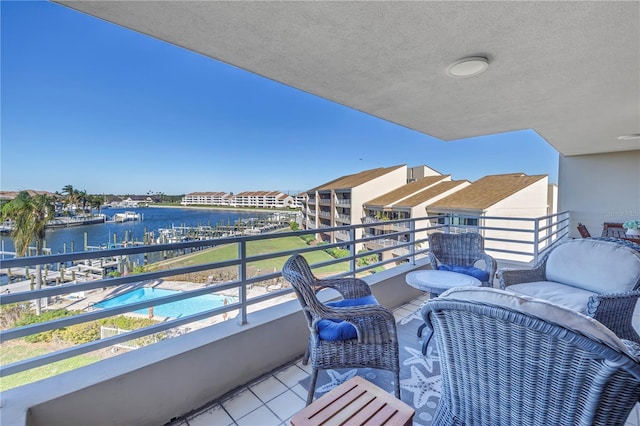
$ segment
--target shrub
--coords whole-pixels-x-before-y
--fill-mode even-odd
[[[379,261],[379,255],[377,254],[373,254],[369,255],[358,258],[357,263],[358,266],[360,267],[376,263]],[[362,250],[357,253],[360,253],[367,252],[367,250]]]
[[[117,328],[127,330],[132,330],[149,326],[155,324],[155,320],[147,318],[133,318],[120,315],[120,316],[102,319],[44,332],[24,337],[24,340],[30,343],[43,342],[51,342],[57,340],[75,344],[83,344],[96,340],[100,338],[100,327],[103,326]],[[65,309],[56,309],[58,310],[45,311],[39,316],[29,312],[25,313],[15,324],[15,326],[23,326],[57,319],[82,313],[81,311],[69,311]]]
[[[137,265],[133,268],[132,273],[134,274],[138,274],[147,272],[145,266],[143,265]]]
[[[0,306],[0,329],[6,329],[14,327],[17,322],[25,315],[30,312],[29,303],[15,303],[11,304]]]
[[[336,247],[331,248],[325,249],[325,253],[326,252],[333,257],[337,259],[340,258],[348,257],[350,254],[349,250],[345,249],[341,249]]]
[[[26,312],[15,324],[16,327],[24,326],[49,321],[74,315],[75,313],[79,313],[79,311],[68,311],[65,309],[57,309],[55,310],[45,311],[39,316],[30,312]],[[40,342],[49,342],[53,341],[57,330],[51,330],[24,337],[24,340],[31,343]]]
[[[301,235],[300,237],[305,243],[309,245],[311,242],[315,241],[315,237],[311,234],[304,234],[306,235]]]
[[[53,330],[54,337],[63,341],[75,344],[82,344],[91,342],[100,338],[100,327],[97,321],[91,321],[91,322],[73,325],[68,327],[57,330]]]

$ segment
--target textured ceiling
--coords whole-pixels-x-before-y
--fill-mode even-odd
[[[640,149],[640,140],[620,141],[617,136],[640,133],[640,1],[518,2],[514,1],[330,2],[74,1],[57,1],[62,4],[370,114],[444,140],[449,140],[532,128],[565,156]],[[486,56],[490,62],[489,70],[477,76],[460,79],[445,75],[448,64],[467,56]]]

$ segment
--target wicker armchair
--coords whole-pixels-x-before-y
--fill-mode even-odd
[[[569,240],[552,247],[532,269],[501,269],[498,273],[500,288],[514,292],[548,300],[580,312],[597,320],[622,338],[640,343],[640,337],[633,326],[633,315],[640,293],[640,246],[626,241],[599,237]]]
[[[395,374],[395,396],[400,399],[399,375],[400,371],[398,341],[395,320],[392,312],[377,303],[371,293],[369,286],[362,280],[355,278],[319,279],[314,276],[306,260],[300,255],[293,255],[286,262],[282,270],[283,275],[293,286],[306,318],[310,332],[308,349],[304,361],[305,365],[310,357],[312,369],[307,405],[312,402],[319,369],[354,368],[372,368],[388,370]],[[355,327],[354,337],[328,340],[323,336],[323,325]],[[322,303],[316,296],[322,289],[334,289],[343,297],[341,301]]]
[[[433,270],[440,269],[451,270],[455,272],[468,273],[466,274],[473,275],[481,281],[483,286],[493,287],[493,281],[497,268],[497,261],[489,255],[484,252],[484,239],[479,233],[472,233],[455,234],[438,232],[429,235],[430,255],[431,266]],[[475,268],[474,265],[481,260],[484,262],[484,268]],[[479,271],[480,275],[476,275]]]
[[[427,301],[420,310],[424,318],[434,330],[440,356],[442,379],[442,394],[433,421],[434,425],[502,426],[523,425],[539,426],[558,425],[623,425],[630,412],[640,398],[640,352],[637,345],[619,339],[603,325],[585,315],[549,302],[496,289],[480,288],[457,288],[446,292],[438,298]]]

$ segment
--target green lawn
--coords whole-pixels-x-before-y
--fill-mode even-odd
[[[161,268],[170,267],[191,266],[201,264],[234,259],[238,259],[238,244],[229,244],[207,250],[156,263],[152,265]],[[262,240],[247,242],[247,255],[252,256],[270,253],[307,248],[308,246],[303,240],[295,236]],[[259,269],[264,272],[280,271],[289,255],[248,263],[252,269]],[[349,266],[347,261],[336,264],[313,270],[318,275],[330,275],[348,270]],[[304,257],[312,264],[332,260],[331,256],[323,250],[305,253]]]
[[[0,381],[0,392],[49,377],[87,365],[103,359],[98,356],[85,355],[81,355],[69,359],[63,360],[47,365],[4,377]],[[38,346],[24,342],[17,342],[9,346],[3,346],[1,350],[0,361],[2,365],[10,364],[21,360],[43,355],[49,352],[47,349],[40,345]]]

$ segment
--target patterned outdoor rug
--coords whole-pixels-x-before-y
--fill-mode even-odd
[[[421,353],[422,339],[417,336],[418,327],[423,323],[418,311],[398,322],[397,327],[399,338],[400,364],[401,368],[400,377],[401,399],[408,404],[415,408],[414,425],[430,425],[441,394],[441,380],[439,359],[434,338],[429,344],[426,356]],[[343,383],[356,375],[363,377],[393,394],[393,373],[386,371],[367,368],[361,369],[341,369],[320,371],[318,377],[315,396],[314,400],[335,387]],[[308,390],[309,378],[305,378],[300,382],[304,388]]]

